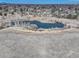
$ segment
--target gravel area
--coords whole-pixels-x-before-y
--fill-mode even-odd
[[[18,31],[14,32],[16,31],[7,31],[3,30],[5,31],[0,31],[0,59],[1,57],[3,58],[7,58],[5,57],[10,58],[48,58],[46,57],[51,58],[65,58],[70,57],[68,58],[75,57],[75,58],[79,57],[79,32],[71,32],[55,33],[47,33],[49,34],[45,33],[41,34],[42,33],[36,34],[38,33],[22,33]]]

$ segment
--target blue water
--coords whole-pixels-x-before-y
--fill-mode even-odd
[[[64,24],[59,22],[53,23],[45,23],[38,21],[34,20],[36,21],[25,21],[23,22],[27,24],[29,22],[31,24],[35,24],[39,27],[38,28],[50,29],[48,28],[64,28]]]
[[[39,29],[40,28],[46,29],[53,28],[64,28],[64,24],[59,22],[51,23],[44,23],[39,21],[33,20],[35,21],[19,21],[20,26],[23,22],[23,24],[27,24],[28,23],[37,25]],[[11,26],[15,26],[15,22],[11,22]]]
[[[53,28],[64,28],[64,24],[59,22],[51,23],[44,23],[39,21],[33,20],[35,21],[19,21],[19,25],[23,24],[27,24],[28,23],[37,25],[39,29],[40,28],[46,29]],[[14,26],[15,26],[15,22],[11,22],[11,25]]]

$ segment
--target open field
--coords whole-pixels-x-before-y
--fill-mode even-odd
[[[67,19],[50,18],[48,19],[49,18],[45,18],[42,20],[39,19],[41,21],[50,23],[50,22],[54,23],[52,22],[57,21],[64,23],[64,24],[68,24],[72,27],[71,29],[67,28],[69,29],[64,29],[64,28],[59,30],[53,29],[55,30],[50,31],[52,30],[47,29],[43,31],[39,32],[41,31],[34,31],[23,29],[20,27],[11,27],[0,30],[0,57],[10,57],[17,58],[15,57],[19,58],[24,57],[22,58],[27,57],[32,58],[36,57],[39,58],[44,57],[42,58],[46,57],[50,57],[48,58],[55,57],[63,57],[61,58],[66,57],[79,57],[79,46],[78,48],[79,44],[79,29],[76,29],[76,27],[79,27],[79,21]],[[38,20],[38,18],[34,19],[36,20],[36,19]],[[6,21],[8,21],[7,19]],[[47,19],[49,20],[46,20]]]
[[[12,58],[19,57],[17,58],[26,57],[39,57],[37,58],[44,57],[79,57],[79,31],[77,32],[72,31],[68,32],[56,33],[42,33],[44,34],[38,33],[26,33],[17,31],[9,30],[11,31],[5,30],[1,31],[0,32],[0,57],[14,57]]]

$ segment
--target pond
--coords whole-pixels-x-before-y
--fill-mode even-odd
[[[51,23],[46,23],[34,20],[35,21],[19,21],[19,25],[24,24],[25,25],[29,23],[30,24],[34,24],[38,26],[38,28],[48,29],[51,28],[64,28],[64,24],[59,22]],[[15,25],[15,22],[11,22],[12,25]]]

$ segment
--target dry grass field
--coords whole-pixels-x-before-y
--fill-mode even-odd
[[[59,57],[63,58],[64,57],[79,57],[79,31],[71,31],[59,33],[30,33],[15,31],[11,30],[13,31],[9,30],[11,31],[6,30],[2,30],[1,32],[0,30],[0,57],[4,57],[3,58],[7,57],[12,58],[12,57],[14,58],[18,57],[16,58],[23,58],[21,57],[26,58],[24,57],[28,58],[26,57],[31,58],[39,58],[43,57],[43,58],[47,57],[49,58],[54,57],[58,58],[57,57],[61,58]]]

